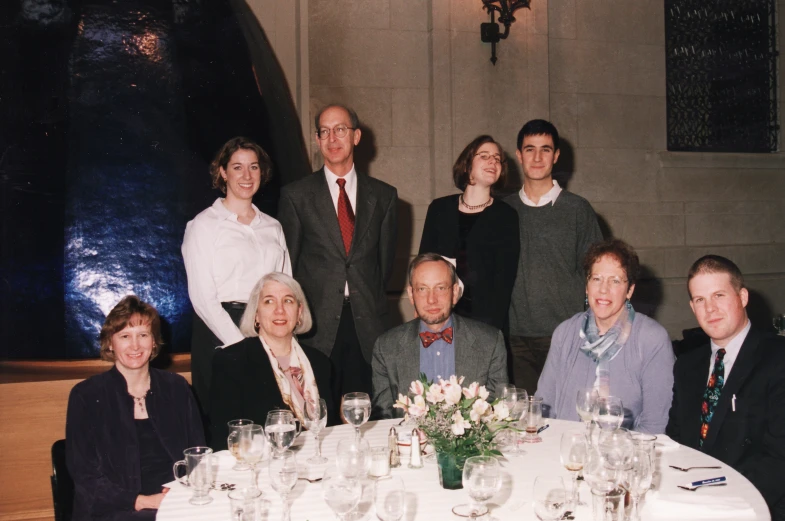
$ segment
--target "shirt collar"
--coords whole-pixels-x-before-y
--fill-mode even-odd
[[[215,212],[220,219],[227,220],[233,220],[237,221],[237,214],[229,210],[223,203],[223,198],[217,198],[212,207]],[[256,206],[252,204],[252,208],[254,212],[255,217],[252,223],[259,219],[261,212]]]
[[[519,190],[519,195],[523,203],[528,206],[537,207],[545,206],[546,204],[551,203],[551,205],[555,204],[555,201],[562,190],[558,182],[554,178],[553,183],[553,187],[545,194],[540,197],[539,201],[535,204],[526,194],[523,187]]]
[[[353,187],[356,180],[357,175],[354,164],[353,165],[349,172],[342,178],[346,180],[345,190],[346,188],[347,192],[351,187]],[[325,165],[324,170],[329,187],[337,186],[336,182],[339,177],[334,173]]]
[[[747,318],[747,323],[744,329],[737,334],[724,348],[726,352],[724,360],[734,361],[737,357],[743,343],[751,328],[751,322]],[[711,342],[712,360],[715,358],[717,351],[722,348],[719,346],[712,340]]]
[[[431,331],[428,326],[424,321],[420,320],[419,323],[419,332],[422,332]],[[450,327],[453,327],[452,315],[450,315],[450,316],[442,329],[443,330]]]

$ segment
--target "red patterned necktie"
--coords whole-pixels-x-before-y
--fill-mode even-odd
[[[339,187],[339,192],[337,208],[338,219],[342,237],[347,256],[350,251],[355,224],[355,215],[352,208],[350,200],[345,188],[346,180],[342,178],[336,180]]]
[[[725,375],[724,364],[725,349],[719,349],[716,354],[713,370],[703,396],[703,400],[701,414],[701,427],[699,439],[699,446],[702,447],[707,435],[710,423],[712,419],[714,411],[719,400],[724,384]]]
[[[446,343],[452,344],[453,336],[453,327],[449,327],[440,332],[436,333],[429,331],[420,332],[419,334],[424,348],[428,348],[432,343],[439,339],[443,339]]]

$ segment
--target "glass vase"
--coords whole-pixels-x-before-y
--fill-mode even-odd
[[[451,453],[437,452],[437,460],[439,472],[439,480],[442,487],[446,489],[454,490],[463,488],[462,479],[464,464],[467,458],[457,456]]]

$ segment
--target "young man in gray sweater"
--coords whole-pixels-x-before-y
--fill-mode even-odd
[[[527,122],[518,133],[516,155],[521,165],[523,174],[523,187],[518,193],[508,196],[504,201],[517,210],[520,222],[520,258],[509,315],[509,338],[512,378],[517,387],[525,388],[530,394],[534,393],[548,353],[553,332],[559,324],[573,315],[584,310],[585,290],[585,275],[582,268],[582,259],[590,244],[603,238],[595,214],[588,201],[561,188],[551,175],[559,156],[559,137],[557,129],[548,121],[538,119]]]

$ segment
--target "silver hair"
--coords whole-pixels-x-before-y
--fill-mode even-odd
[[[302,334],[307,332],[312,328],[313,322],[311,313],[303,291],[300,285],[295,279],[288,275],[280,272],[270,272],[261,278],[255,285],[252,290],[245,310],[240,321],[239,329],[245,337],[257,337],[258,333],[255,328],[256,316],[259,303],[260,295],[265,284],[271,281],[277,282],[286,286],[291,290],[297,302],[301,306],[302,311],[298,325],[294,329],[294,334]]]

